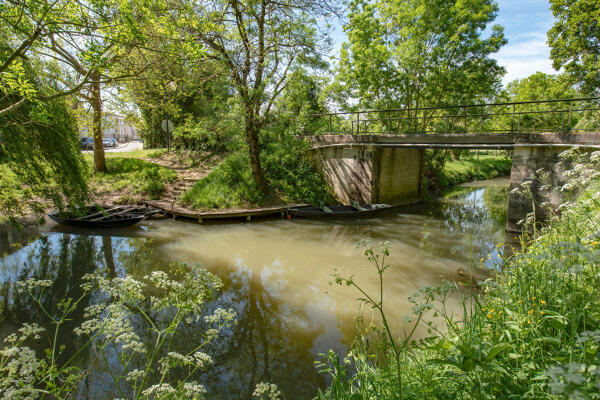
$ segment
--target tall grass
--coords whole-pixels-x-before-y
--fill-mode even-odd
[[[261,160],[263,170],[273,192],[271,198],[261,193],[254,181],[251,173],[249,157],[246,151],[235,153],[229,156],[205,178],[197,182],[183,197],[183,201],[199,209],[226,208],[261,205],[266,203],[274,197],[286,202],[304,202],[316,204],[320,200],[326,200],[330,195],[324,182],[312,164],[303,158],[303,154],[306,149],[306,144],[291,138],[285,138],[278,141],[262,143]]]
[[[501,270],[481,284],[479,292],[472,294],[454,283],[447,283],[439,288],[423,288],[412,300],[415,304],[413,319],[424,319],[430,337],[413,342],[409,336],[401,340],[386,333],[384,328],[379,333],[379,346],[373,346],[364,330],[344,360],[331,352],[320,365],[322,371],[331,375],[331,384],[325,392],[319,394],[320,399],[560,399],[600,399],[600,183],[587,180],[587,189],[576,201],[562,208],[562,214],[556,217],[527,245],[526,251],[509,258]],[[448,296],[459,297],[462,308],[458,314],[448,308]],[[403,346],[399,355],[390,344],[394,342]],[[375,310],[383,310],[383,300],[376,300]]]

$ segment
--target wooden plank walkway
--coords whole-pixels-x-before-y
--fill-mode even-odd
[[[277,206],[254,209],[235,209],[219,211],[198,211],[189,209],[179,206],[167,201],[155,200],[148,200],[143,202],[147,206],[160,209],[170,215],[175,219],[179,217],[191,219],[195,219],[200,223],[210,220],[243,218],[250,222],[253,217],[276,216],[285,217],[287,213],[287,209],[291,207],[301,207],[310,206],[307,204],[297,204]]]

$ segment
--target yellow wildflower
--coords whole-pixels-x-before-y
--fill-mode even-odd
[[[545,305],[546,303],[543,299],[542,301],[541,299],[540,304]]]
[[[533,314],[534,310],[529,310],[528,313],[529,315]]]
[[[541,311],[540,314],[543,315],[546,313],[543,311]]]
[[[599,244],[599,242],[597,241],[595,241],[591,243],[591,246],[595,246]]]

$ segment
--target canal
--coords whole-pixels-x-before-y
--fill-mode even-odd
[[[412,306],[407,300],[419,287],[439,284],[445,279],[455,281],[466,275],[485,276],[485,269],[499,268],[499,245],[504,241],[508,195],[508,179],[501,178],[463,186],[443,198],[417,206],[407,207],[377,218],[347,221],[287,220],[267,220],[251,223],[199,224],[168,220],[154,220],[126,230],[99,232],[72,231],[52,226],[23,231],[7,230],[0,232],[0,338],[12,332],[25,322],[35,322],[48,326],[29,299],[15,290],[15,282],[29,278],[53,280],[47,296],[53,299],[79,296],[80,278],[95,271],[108,276],[131,276],[139,280],[151,271],[164,270],[174,261],[200,264],[221,278],[225,287],[206,309],[231,308],[237,313],[236,325],[224,331],[206,352],[214,358],[214,364],[195,379],[207,388],[209,398],[250,398],[256,383],[263,381],[276,383],[289,399],[307,399],[315,396],[318,389],[326,384],[326,377],[315,371],[314,360],[331,349],[343,355],[355,339],[359,292],[349,287],[331,284],[334,272],[351,277],[369,293],[377,294],[379,290],[376,270],[367,262],[359,243],[367,238],[374,243],[385,241],[390,245],[389,269],[385,272],[384,303],[395,330],[399,331]],[[77,398],[102,399],[119,397],[105,368],[99,363],[79,387]],[[74,352],[80,341],[70,330],[82,321],[72,321],[60,337],[66,354]],[[193,327],[187,327],[174,344],[175,350],[185,352],[195,333]],[[153,339],[140,331],[141,338]],[[74,314],[83,319],[83,311]]]

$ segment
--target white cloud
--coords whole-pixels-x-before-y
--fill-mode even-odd
[[[524,78],[538,71],[546,73],[556,73],[552,66],[550,58],[550,49],[547,44],[545,35],[536,33],[528,33],[519,35],[521,40],[517,41],[513,44],[510,43],[503,47],[495,56],[499,63],[506,68],[507,72],[503,79],[503,83],[506,84],[512,80]]]

